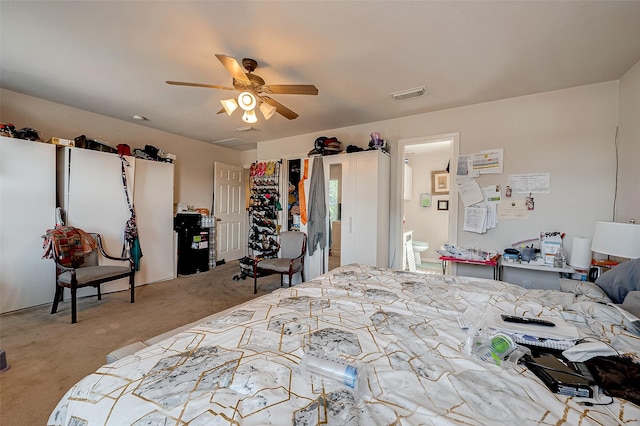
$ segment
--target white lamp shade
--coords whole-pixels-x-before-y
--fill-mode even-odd
[[[238,108],[238,105],[235,99],[225,99],[220,101],[224,109],[229,116]]]
[[[269,104],[265,102],[264,102],[260,105],[260,109],[266,120],[270,119],[276,111],[276,107]]]
[[[242,109],[246,111],[252,110],[256,107],[257,101],[253,94],[249,93],[251,92],[244,92],[240,93],[238,97],[238,104]]]
[[[250,124],[258,122],[257,121],[257,117],[254,110],[248,110],[250,111],[245,111],[245,112],[242,118],[246,123],[250,123]]]
[[[622,223],[597,221],[595,225],[594,230],[591,247],[592,251],[608,255],[630,259],[640,258],[640,225],[628,223]]]

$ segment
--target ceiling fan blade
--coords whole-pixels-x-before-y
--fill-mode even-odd
[[[175,81],[166,81],[167,84],[173,85],[177,85],[195,87],[200,87],[217,89],[230,90],[236,90],[235,88],[226,86],[213,85],[196,83],[183,82]]]
[[[268,94],[290,94],[313,95],[318,95],[318,89],[313,85],[263,85],[262,88],[263,91]]]
[[[215,55],[231,75],[237,80],[250,84],[251,82],[246,75],[242,66],[238,63],[236,59],[225,55],[219,54]]]
[[[276,101],[266,96],[260,98],[265,102],[275,107],[277,112],[284,117],[290,120],[295,119],[299,116],[298,114]]]
[[[222,108],[215,114],[221,114],[226,113],[225,109],[223,108]]]

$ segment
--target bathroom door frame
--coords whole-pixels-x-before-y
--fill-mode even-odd
[[[397,155],[395,155],[395,160],[396,180],[399,190],[395,191],[395,199],[391,200],[396,206],[395,211],[400,214],[391,222],[391,235],[396,244],[390,255],[389,263],[393,268],[402,269],[402,257],[394,254],[402,253],[402,219],[404,215],[403,191],[400,189],[404,187],[404,179],[403,166],[405,155],[405,147],[409,145],[416,145],[447,141],[451,141],[449,159],[450,188],[449,195],[448,226],[448,240],[450,244],[457,245],[458,235],[458,202],[457,181],[456,177],[457,173],[457,161],[459,154],[459,132],[453,132],[451,133],[432,135],[398,140],[397,147]],[[454,263],[451,268],[451,273],[456,274],[456,269]]]

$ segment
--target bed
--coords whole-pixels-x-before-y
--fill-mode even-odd
[[[474,308],[515,314],[561,318],[575,325],[582,337],[606,341],[621,353],[629,354],[639,361],[640,340],[619,310],[602,303],[604,295],[589,283],[573,286],[570,291],[530,290],[495,280],[398,271],[353,264],[338,268],[308,282],[274,291],[214,317],[103,367],[80,381],[67,392],[50,416],[49,425],[113,424],[118,425],[283,425],[389,425],[483,425],[492,424],[591,425],[636,424],[640,419],[640,407],[617,397],[610,405],[592,406],[577,402],[574,398],[553,393],[524,365],[505,362],[501,366],[482,361],[465,350],[468,332],[461,328],[457,318]],[[336,381],[316,377],[300,366],[305,353],[334,357],[359,366],[366,383],[356,392]]]

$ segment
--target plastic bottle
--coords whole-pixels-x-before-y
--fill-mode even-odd
[[[516,346],[512,339],[507,334],[499,333],[492,337],[489,341],[479,346],[475,351],[479,358],[484,361],[493,363],[500,366],[505,359],[516,347]]]
[[[554,256],[554,267],[559,268],[563,268],[565,265],[565,256],[562,242],[561,244]]]
[[[330,380],[336,384],[344,386],[360,397],[364,388],[363,383],[365,379],[364,368],[359,362],[348,362],[344,359],[330,356],[313,354],[306,352],[302,358],[300,365],[302,371],[321,378]]]

